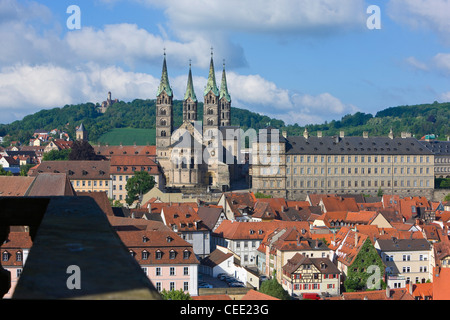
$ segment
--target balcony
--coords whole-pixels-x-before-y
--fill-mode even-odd
[[[5,197],[0,199],[0,245],[8,238],[10,226],[28,226],[33,244],[14,292],[11,299],[38,299],[42,300],[65,299],[113,300],[161,300],[160,296],[135,259],[131,257],[128,250],[112,228],[106,216],[91,197]],[[10,287],[10,273],[0,266],[0,297],[7,293]]]

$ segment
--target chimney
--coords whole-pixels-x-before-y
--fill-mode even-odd
[[[406,138],[406,132],[401,132],[401,138]]]
[[[390,139],[394,139],[393,129],[391,127],[390,131],[389,136]]]
[[[344,131],[340,131],[340,138],[344,138],[345,136],[345,132]]]
[[[152,207],[150,202],[148,205],[148,212],[151,213]]]
[[[450,141],[450,136],[447,136],[447,141]]]
[[[305,126],[305,129],[303,135],[305,139],[308,139],[309,138],[309,134],[307,129]]]
[[[357,247],[358,239],[357,233],[355,231],[355,247]]]
[[[413,284],[411,283],[409,283],[409,294],[412,295],[413,295]]]
[[[317,137],[319,138],[323,138],[321,137],[323,136],[322,131],[318,131],[317,133]]]
[[[390,299],[390,290],[389,286],[386,286],[386,298]]]
[[[287,131],[282,131],[282,136],[285,138],[287,138]]]
[[[366,131],[364,131],[363,134],[363,138],[367,139],[369,137],[369,133]]]

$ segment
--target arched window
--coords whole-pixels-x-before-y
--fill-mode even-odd
[[[211,108],[210,107],[207,111],[208,116],[209,115],[213,115],[214,113],[213,109]]]
[[[162,126],[166,126],[167,125],[167,121],[165,119],[161,119],[160,124]]]
[[[160,111],[160,115],[166,115],[167,112],[166,109],[161,109]]]
[[[161,135],[162,137],[166,137],[167,135],[166,131],[164,129],[162,132],[161,130]]]

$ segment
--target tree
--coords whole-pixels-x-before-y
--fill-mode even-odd
[[[29,169],[35,165],[29,164],[25,164],[27,165],[21,165],[20,168],[20,176],[27,176],[28,174]]]
[[[281,286],[276,279],[275,274],[272,278],[268,280],[263,282],[259,290],[260,292],[282,300],[291,300],[291,298],[288,292]]]
[[[383,276],[385,272],[385,267],[377,251],[369,239],[367,238],[359,251],[352,264],[348,268],[346,280],[344,282],[345,291],[350,292],[372,289],[384,289],[386,285],[383,280]],[[371,288],[367,286],[373,286]]]
[[[155,184],[154,177],[150,175],[147,171],[135,171],[134,176],[128,180],[126,185],[127,197],[126,201],[128,205],[131,205],[134,201],[138,199],[139,196],[142,195],[152,189]]]
[[[73,143],[71,151],[69,154],[69,160],[100,160],[100,159],[96,154],[93,147],[90,145],[88,141],[82,140],[78,140]]]
[[[43,160],[44,161],[64,161],[69,160],[69,154],[71,153],[71,149],[65,149],[63,150],[52,150],[48,152],[44,153]]]
[[[165,300],[192,300],[192,298],[189,293],[185,293],[182,289],[176,290],[172,290],[168,291],[165,289],[163,289],[160,293],[160,294],[164,301]]]
[[[12,172],[5,170],[1,164],[0,166],[0,176],[12,176]]]
[[[446,197],[445,195],[444,201],[450,201],[450,192]]]
[[[382,197],[383,196],[383,192],[380,186],[377,193],[378,198],[379,197]]]

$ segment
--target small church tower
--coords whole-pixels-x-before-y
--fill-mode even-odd
[[[82,123],[81,124],[77,130],[76,131],[76,140],[83,141],[83,140],[88,141],[87,132],[84,127]]]
[[[169,83],[166,60],[166,54],[164,53],[163,67],[160,85],[157,92],[156,107],[156,139],[157,157],[168,157],[167,150],[171,143],[171,137],[173,130],[173,92]]]

